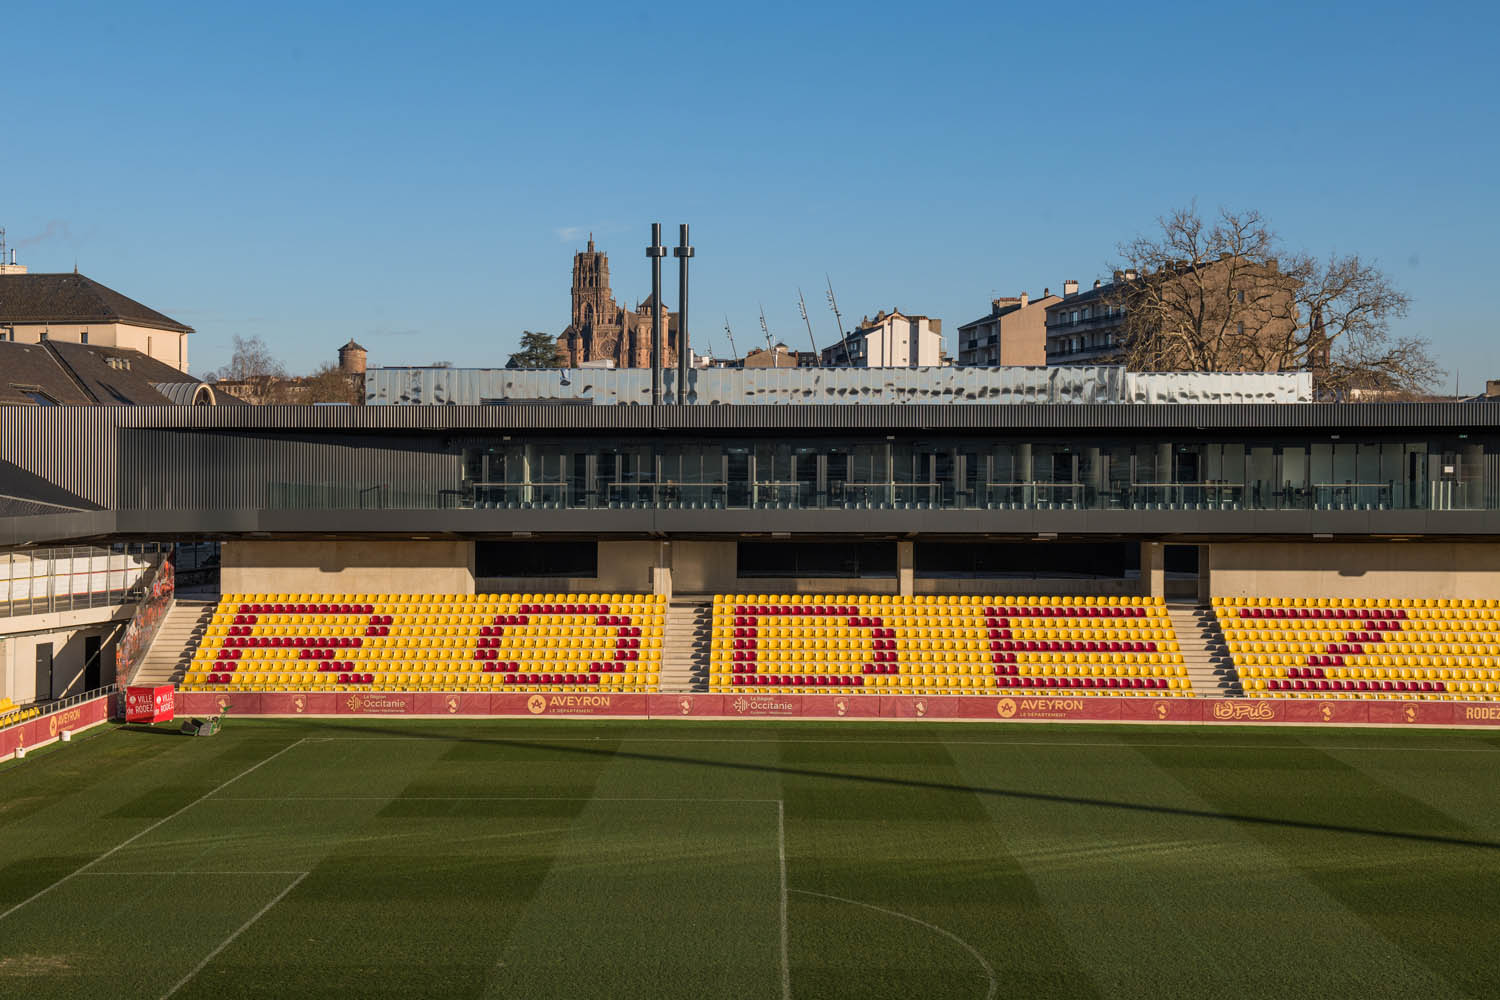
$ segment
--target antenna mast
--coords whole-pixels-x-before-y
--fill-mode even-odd
[[[831,283],[831,277],[825,274],[827,282],[827,298],[837,322],[844,353],[846,367],[852,365],[852,361],[847,340],[842,323],[841,315]]]
[[[799,308],[807,328],[814,358],[818,358],[819,354],[810,324],[810,319],[807,311],[803,294],[798,286]]]

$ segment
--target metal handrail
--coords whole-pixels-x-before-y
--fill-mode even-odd
[[[22,720],[0,724],[0,730],[34,721],[39,718],[45,718],[81,703],[116,694],[119,690],[118,684],[112,684],[60,699],[43,702],[34,702],[29,704],[16,706],[18,710],[40,709],[38,714]]]

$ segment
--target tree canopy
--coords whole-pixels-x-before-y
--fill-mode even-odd
[[[1124,348],[1127,365],[1137,370],[1266,371],[1312,370],[1320,394],[1335,395],[1366,388],[1392,394],[1418,394],[1430,391],[1442,374],[1424,338],[1391,336],[1390,323],[1406,315],[1410,300],[1378,266],[1356,255],[1319,257],[1289,250],[1258,212],[1222,210],[1207,222],[1193,206],[1158,219],[1158,230],[1123,243],[1108,306],[1124,310]]]
[[[527,330],[522,332],[519,350],[511,355],[505,367],[513,369],[533,369],[562,367],[564,358],[554,338],[545,332],[535,332]]]

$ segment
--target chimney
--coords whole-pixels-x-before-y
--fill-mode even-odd
[[[1066,298],[1076,295],[1078,293],[1079,285],[1078,281],[1074,279],[1067,279],[1064,284],[1063,293],[1063,297]]]
[[[1488,398],[1500,397],[1500,380],[1487,380],[1485,387],[1485,396]]]
[[[1129,269],[1124,272],[1124,279],[1131,282],[1137,278],[1137,273],[1134,269]]]
[[[1019,297],[1020,307],[1024,310],[1029,304],[1029,296],[1027,292],[1022,292]]]

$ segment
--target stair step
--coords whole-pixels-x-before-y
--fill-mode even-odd
[[[1209,606],[1173,604],[1168,606],[1168,615],[1177,637],[1180,653],[1196,692],[1203,696],[1242,697],[1244,692],[1213,610]]]

